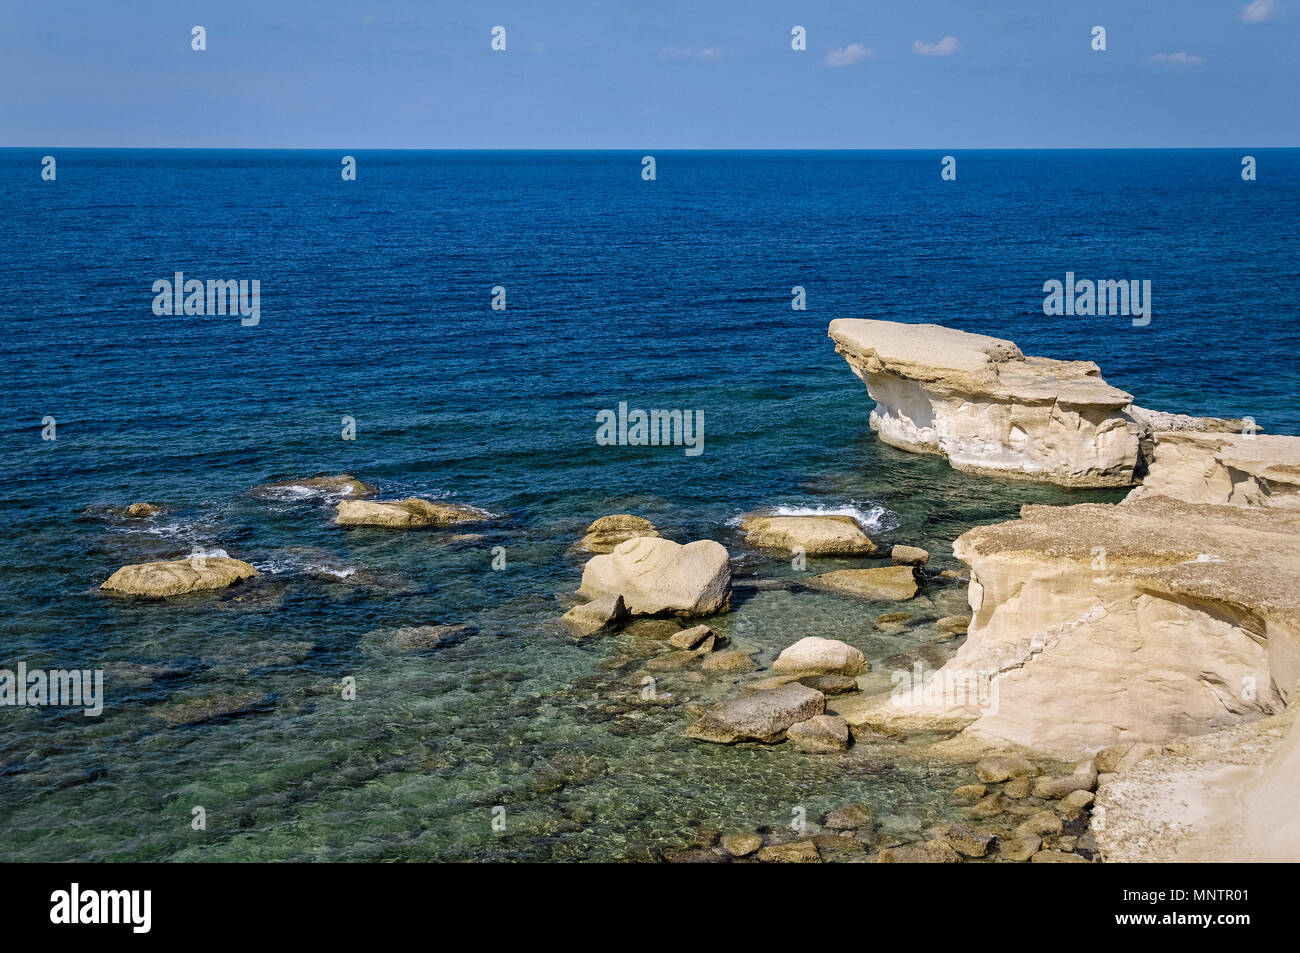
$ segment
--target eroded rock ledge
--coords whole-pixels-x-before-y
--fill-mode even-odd
[[[1068,760],[1120,743],[1163,742],[1279,712],[1290,702],[1300,674],[1300,511],[1191,504],[1161,496],[1113,505],[1025,506],[1019,520],[970,530],[954,542],[954,553],[972,567],[969,597],[973,615],[965,645],[910,698],[894,699],[858,719],[887,729],[964,728],[961,739],[989,746],[1012,745]]]
[[[1129,493],[1126,503],[1159,495],[1194,503],[1300,508],[1300,437],[1229,433],[1169,432],[1155,435],[1150,466],[1142,484]]]
[[[1131,395],[1104,382],[1096,363],[1025,356],[1013,342],[930,324],[911,324],[861,319],[838,319],[830,323],[829,335],[877,404],[868,421],[881,440],[902,450],[941,454],[958,470],[1069,486],[1096,487],[1131,485],[1152,434],[1172,430],[1240,430],[1241,421],[1188,417],[1136,409]]]

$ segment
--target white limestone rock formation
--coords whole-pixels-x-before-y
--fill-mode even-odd
[[[684,545],[663,538],[642,536],[630,539],[616,546],[612,553],[594,556],[585,564],[579,593],[591,599],[609,595],[621,595],[631,615],[660,615],[703,616],[721,611],[729,605],[731,582],[728,552],[722,545],[712,540],[700,540]]]
[[[1093,827],[1103,859],[1112,862],[1300,862],[1300,815],[1294,809],[1295,792],[1300,785],[1300,731],[1297,726],[1295,705],[1284,714],[1177,742],[1102,777],[1092,813],[1105,821]]]
[[[1140,742],[1162,743],[1282,711],[1300,678],[1300,511],[1189,504],[1159,496],[1115,505],[1025,506],[1019,520],[970,530],[953,543],[954,553],[972,567],[969,595],[972,617],[966,641],[954,657],[914,691],[850,716],[851,723],[900,730],[963,727],[961,743],[1018,747],[1069,760],[1111,745]]]
[[[942,454],[959,470],[1075,486],[1123,486],[1131,484],[1138,458],[1139,437],[1125,411],[1133,396],[1104,382],[1095,363],[1026,357],[1013,342],[929,324],[918,325],[863,319],[832,320],[829,335],[877,404],[868,423],[884,442],[904,450]]]
[[[1293,508],[1300,508],[1300,437],[1272,435],[1180,431],[1155,434],[1152,457],[1142,485],[1129,492],[1125,502],[1163,496],[1194,503]]]

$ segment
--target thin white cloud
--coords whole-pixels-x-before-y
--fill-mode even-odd
[[[1202,57],[1184,52],[1154,54],[1149,58],[1150,62],[1158,64],[1194,67],[1203,65],[1205,61]]]
[[[874,51],[860,44],[855,43],[841,48],[829,51],[825,54],[824,61],[828,67],[839,67],[848,66],[866,59],[870,58],[874,55]]]
[[[671,60],[678,61],[689,60],[699,62],[718,62],[722,57],[723,53],[722,49],[717,47],[697,48],[682,46],[670,46],[662,48],[659,52],[659,57],[664,60]]]
[[[955,36],[946,36],[934,43],[926,43],[920,40],[914,41],[912,50],[915,55],[936,56],[946,56],[957,52],[960,48],[959,42]]]
[[[1251,0],[1240,11],[1239,18],[1245,23],[1260,23],[1272,19],[1280,12],[1274,0]]]

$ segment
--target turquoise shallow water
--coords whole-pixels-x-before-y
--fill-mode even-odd
[[[691,838],[694,828],[748,829],[786,824],[796,806],[813,818],[844,803],[868,802],[879,812],[936,821],[954,815],[946,794],[970,772],[917,759],[900,743],[859,744],[842,756],[807,755],[785,746],[714,747],[683,739],[687,703],[705,704],[728,695],[738,680],[688,673],[657,676],[675,704],[638,703],[643,659],[663,650],[662,638],[622,634],[575,644],[557,623],[583,562],[571,548],[585,522],[611,508],[646,512],[672,538],[713,536],[734,552],[738,586],[731,611],[712,625],[767,667],[783,647],[806,634],[844,639],[868,654],[887,693],[889,671],[941,664],[956,644],[925,645],[932,622],[888,636],[870,622],[897,603],[865,603],[812,591],[754,590],[755,581],[798,577],[786,561],[744,549],[725,509],[711,521],[662,499],[539,502],[527,515],[509,515],[461,541],[453,531],[404,532],[337,528],[322,501],[268,503],[241,496],[146,521],[74,520],[35,545],[72,537],[104,566],[175,555],[179,538],[226,550],[259,566],[259,578],[220,594],[141,604],[99,596],[92,576],[69,583],[66,611],[97,616],[94,641],[83,639],[76,658],[108,670],[109,709],[99,720],[56,710],[13,709],[3,741],[4,854],[11,859],[648,859]],[[875,494],[886,509],[878,543],[904,540],[933,548],[938,567],[955,565],[943,545],[959,528],[1012,509],[1017,501],[1106,497],[996,484],[973,485],[934,459],[908,456],[863,439],[856,448],[865,467],[889,465],[896,484]],[[202,724],[171,728],[160,715],[179,700],[229,694],[254,697],[251,711]],[[382,636],[392,626],[452,623],[467,626],[433,651],[404,652]],[[31,667],[73,664],[34,615],[9,630],[32,647],[22,655]],[[963,610],[964,587],[934,587],[901,608],[930,619]],[[862,490],[862,475],[825,473],[794,498],[846,500]],[[863,564],[859,561],[812,559],[809,572]],[[205,833],[187,827],[195,805],[208,812]],[[491,547],[506,546],[507,569],[490,570]],[[358,700],[342,700],[341,679],[357,678]],[[490,826],[497,804],[507,808],[505,833]]]
[[[0,665],[105,668],[108,703],[102,718],[51,709],[0,709],[0,858],[56,860],[643,859],[688,842],[697,826],[753,830],[855,801],[927,824],[954,814],[946,794],[970,776],[897,742],[860,743],[844,755],[810,756],[783,746],[708,746],[683,739],[687,706],[726,696],[733,682],[684,673],[660,678],[676,704],[640,704],[638,670],[661,642],[631,633],[575,644],[557,624],[583,565],[572,546],[591,519],[613,512],[640,513],[673,539],[716,538],[730,549],[739,588],[717,628],[763,663],[806,634],[840,638],[864,650],[885,688],[891,669],[940,664],[956,643],[928,644],[934,618],[961,611],[961,587],[934,587],[905,609],[928,621],[893,635],[874,628],[872,618],[899,606],[755,585],[793,576],[787,561],[744,549],[733,521],[759,506],[848,507],[879,515],[872,536],[929,548],[933,569],[956,568],[949,544],[969,526],[1013,517],[1024,502],[1068,503],[1119,496],[982,480],[878,444],[865,428],[871,402],[824,335],[835,316],[933,320],[1013,338],[1029,353],[1098,360],[1107,378],[1158,409],[1253,416],[1269,431],[1295,431],[1296,307],[1274,289],[1296,283],[1296,193],[1264,182],[1245,193],[1222,186],[1223,153],[984,154],[963,165],[963,192],[936,195],[929,154],[686,155],[662,164],[658,191],[629,187],[627,155],[371,154],[354,189],[339,189],[335,156],[309,153],[68,153],[55,191],[28,184],[3,194],[7,389],[0,396],[10,436],[0,488]],[[335,527],[325,500],[257,500],[248,490],[270,480],[352,472],[389,496],[424,495],[484,506],[496,518],[471,529],[401,533]],[[257,579],[223,593],[149,604],[103,597],[95,589],[120,564],[186,555],[201,545],[257,565]],[[1068,269],[1152,277],[1161,293],[1151,328],[1043,318],[1040,284]],[[151,283],[174,273],[262,280],[262,322],[153,316]],[[703,410],[706,450],[597,446],[595,413],[619,405]],[[172,727],[163,716],[183,701],[239,697],[246,711],[197,725]],[[410,652],[383,635],[396,627],[458,625],[437,648]],[[163,504],[163,515],[140,522],[80,514],[140,500]],[[810,288],[810,311],[789,310],[794,283]],[[878,561],[809,560],[810,573]],[[489,288],[508,287],[508,311],[489,310]],[[26,168],[27,151],[3,150],[0,165]],[[58,419],[58,440],[39,439],[44,415]],[[357,419],[357,440],[340,440],[341,416]],[[194,806],[206,808],[207,830],[189,828]],[[345,677],[357,679],[357,700],[340,697]],[[506,808],[506,830],[492,830],[495,806]],[[506,569],[490,568],[496,546],[505,547]]]

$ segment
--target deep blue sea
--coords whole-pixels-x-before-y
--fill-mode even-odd
[[[859,511],[877,542],[926,546],[935,569],[957,568],[950,541],[972,525],[1014,518],[1022,503],[1118,499],[1118,495],[983,480],[878,444],[866,426],[872,402],[825,335],[835,317],[932,322],[1013,339],[1027,354],[1096,361],[1106,379],[1150,409],[1252,418],[1268,433],[1300,433],[1300,150],[958,152],[956,181],[940,180],[940,152],[656,153],[656,180],[642,180],[641,153],[357,152],[357,180],[340,178],[341,152],[0,149],[3,474],[0,487],[0,666],[104,668],[108,707],[99,719],[62,709],[0,708],[0,860],[648,859],[689,841],[699,826],[746,831],[860,801],[910,831],[945,817],[950,788],[971,779],[886,740],[827,757],[762,746],[712,747],[684,739],[685,706],[727,695],[735,685],[690,672],[664,678],[676,704],[637,705],[640,665],[662,647],[649,629],[576,643],[557,624],[584,563],[572,546],[595,517],[637,512],[677,541],[714,537],[729,548],[738,580],[789,577],[789,563],[743,547],[735,518],[760,506]],[[925,640],[928,622],[891,634],[871,622],[897,605],[856,603],[827,593],[745,587],[714,626],[763,663],[806,634],[842,638],[864,650],[887,691],[890,668],[940,663],[955,647]],[[478,505],[496,517],[471,532],[340,529],[328,499],[250,497],[259,483],[348,472],[394,496],[420,495]],[[254,563],[258,578],[224,592],[151,604],[102,596],[96,587],[122,564],[187,555],[198,546]],[[1151,280],[1154,310],[1148,327],[1124,317],[1045,317],[1042,284],[1070,271],[1083,278]],[[188,278],[260,281],[260,322],[248,328],[235,316],[155,315],[153,283],[179,272]],[[701,410],[705,448],[598,446],[596,413],[619,406]],[[241,714],[178,727],[164,715],[179,704],[250,697]],[[465,626],[436,650],[408,652],[384,633],[418,625]],[[907,606],[924,620],[963,611],[964,588],[933,588]],[[160,516],[130,521],[103,512],[140,500],[164,506]],[[1258,180],[1240,178],[1245,153],[1257,157]],[[44,154],[56,156],[57,180],[41,180]],[[791,310],[794,285],[806,288],[807,310]],[[358,698],[343,700],[338,685],[351,676]],[[809,572],[856,565],[825,558]]]

